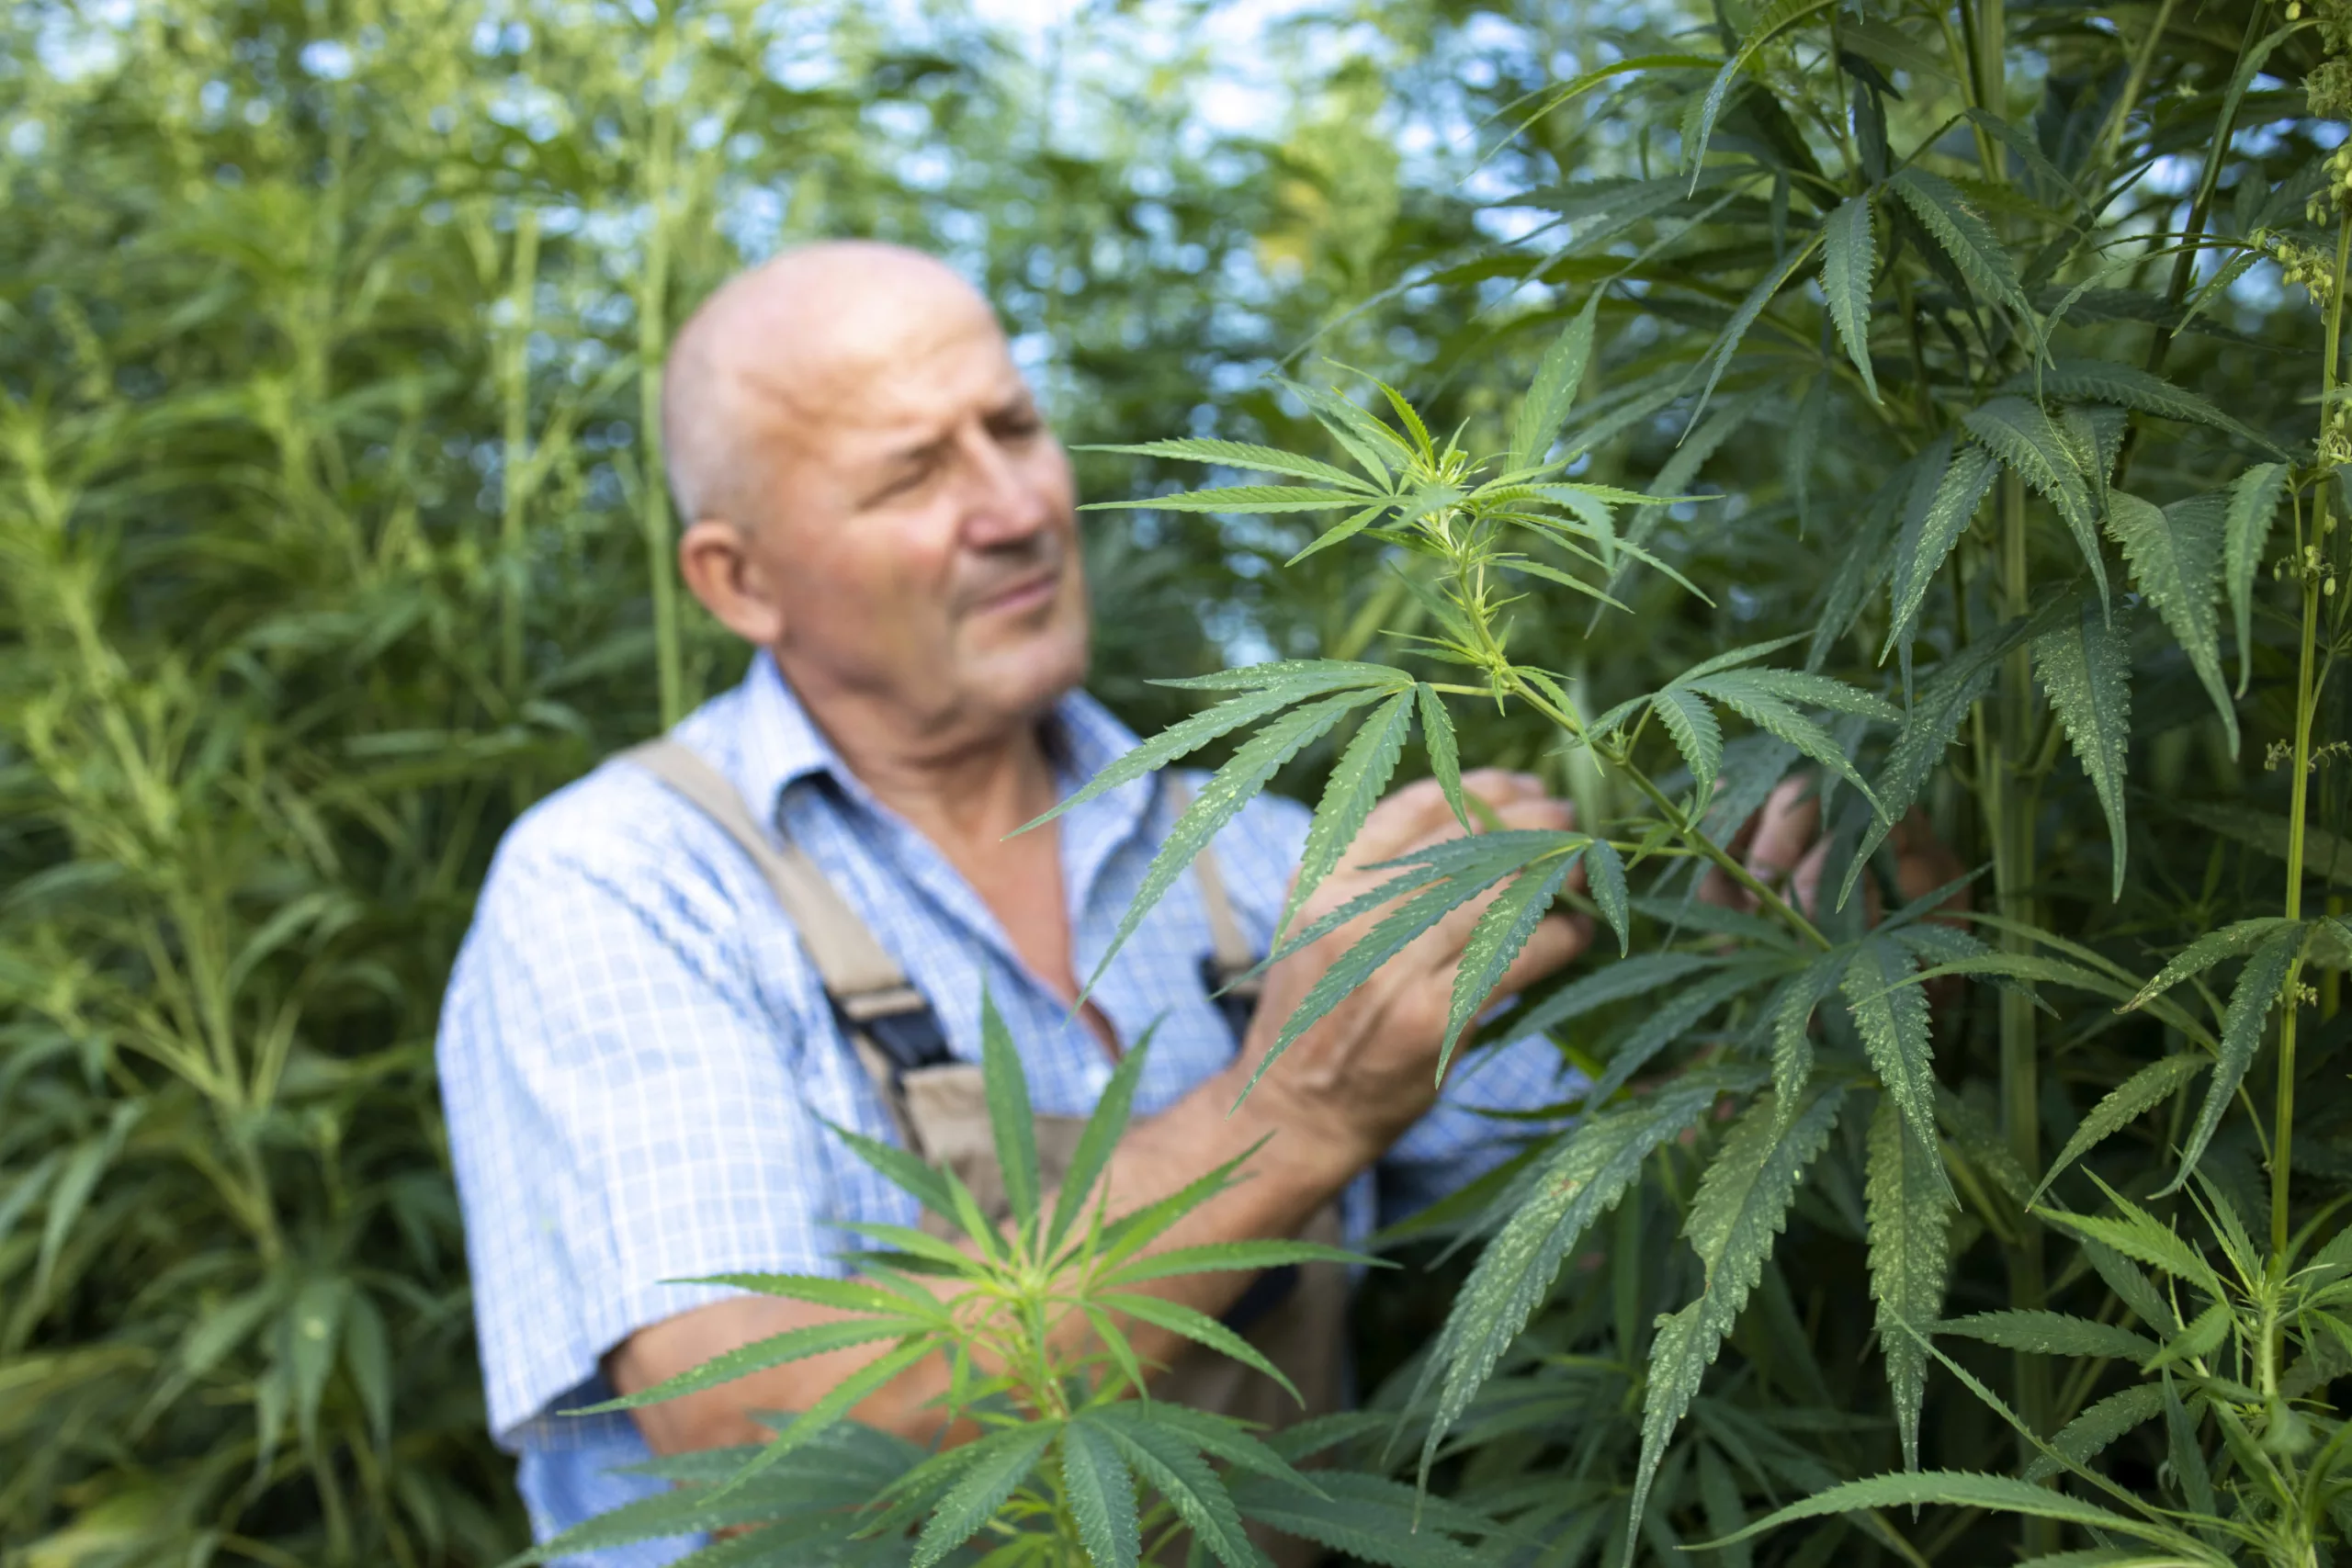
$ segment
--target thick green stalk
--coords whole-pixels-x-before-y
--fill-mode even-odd
[[[677,109],[670,79],[677,56],[674,12],[665,5],[657,22],[647,91],[652,95],[650,130],[642,187],[649,216],[637,305],[640,442],[644,482],[639,505],[650,591],[662,722],[666,728],[684,715],[684,679],[671,520],[661,421],[662,362],[667,344],[666,306],[670,256],[671,189],[674,182]]]
[[[2333,475],[2315,485],[2309,557],[2299,538],[2297,562],[2302,583],[2301,614],[2284,913],[2289,919],[2301,919],[2312,730],[2319,698],[2315,655],[2323,579],[2327,570]],[[2297,1035],[2302,963],[2300,953],[2289,966],[2283,990],[2272,1149],[2270,1233],[2274,1258],[2282,1260],[2290,1239],[2290,1196],[2295,1093]],[[2335,413],[2341,341],[2342,302],[2352,249],[2352,209],[2341,219],[2333,284],[2327,299],[2321,419],[2323,436]]]
[[[2033,687],[2030,649],[2022,644],[2004,659],[1992,749],[1983,761],[1981,798],[1993,851],[1996,906],[2008,924],[1999,938],[2004,953],[2025,953],[2033,944],[2023,932],[2037,922],[2031,890],[2036,874]],[[2009,1151],[2024,1170],[2039,1171],[2039,1067],[2035,1010],[2030,997],[2004,989],[1997,1001],[1999,1091],[2003,1130]],[[2004,477],[2000,496],[1998,577],[2003,615],[2012,619],[2030,613],[2030,588],[2024,481],[2012,470]],[[2039,1310],[2044,1303],[2046,1284],[2041,1233],[2028,1216],[2008,1249],[2009,1304],[2017,1310]],[[2052,1390],[2048,1358],[2021,1351],[2014,1359],[2015,1390],[2019,1414],[2032,1431],[2047,1435],[2051,1428]],[[2030,1555],[2054,1550],[2055,1537],[2043,1520],[2028,1520],[2025,1530]],[[2021,1460],[2034,1457],[2021,1439]]]
[[[503,428],[501,502],[502,641],[501,684],[510,710],[521,705],[524,661],[525,574],[522,566],[525,515],[533,463],[528,438],[528,349],[537,285],[539,213],[526,207],[517,217],[506,344],[502,365]]]

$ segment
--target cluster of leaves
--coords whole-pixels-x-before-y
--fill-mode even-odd
[[[830,1309],[838,1319],[776,1334],[596,1411],[643,1407],[820,1352],[888,1341],[888,1348],[800,1414],[781,1416],[768,1444],[654,1462],[646,1471],[682,1483],[671,1493],[618,1507],[515,1559],[519,1564],[686,1533],[742,1530],[684,1559],[697,1568],[837,1562],[1133,1568],[1188,1543],[1189,1560],[1250,1568],[1266,1561],[1245,1529],[1248,1521],[1396,1568],[1466,1568],[1479,1560],[1455,1538],[1495,1535],[1495,1524],[1458,1506],[1421,1509],[1410,1486],[1365,1471],[1295,1467],[1383,1423],[1359,1416],[1325,1416],[1261,1439],[1246,1422],[1150,1397],[1146,1371],[1122,1323],[1151,1324],[1297,1390],[1256,1348],[1215,1318],[1138,1287],[1190,1273],[1369,1261],[1317,1244],[1263,1239],[1151,1249],[1179,1220],[1232,1186],[1250,1156],[1236,1156],[1159,1200],[1113,1218],[1099,1180],[1122,1134],[1148,1055],[1148,1038],[1123,1055],[1061,1172],[1042,1168],[1023,1066],[1002,1020],[983,998],[981,1077],[1008,1212],[999,1223],[959,1179],[895,1147],[836,1129],[852,1152],[938,1219],[944,1235],[877,1222],[847,1226],[872,1246],[848,1258],[856,1278],[730,1274],[709,1281]],[[936,1450],[843,1420],[865,1396],[934,1355],[946,1359],[951,1381],[936,1412],[942,1433],[967,1424],[974,1435]]]
[[[1329,872],[1395,767],[1408,701],[1442,780],[1460,755],[1553,758],[1587,812],[1575,834],[1485,834],[1407,864],[1366,906],[1398,900],[1274,1047],[1447,908],[1503,885],[1464,963],[1466,997],[1510,960],[1578,857],[1623,950],[1486,1031],[1549,1031],[1584,1073],[1581,1119],[1418,1228],[1485,1243],[1441,1336],[1388,1397],[1432,1474],[1549,1540],[1540,1560],[1573,1564],[1608,1539],[1628,1558],[1706,1541],[1730,1557],[1976,1559],[2011,1514],[2026,1556],[2070,1562],[2068,1532],[2119,1561],[2312,1562],[2340,1549],[2352,1511],[2352,1456],[2332,1385],[2351,1369],[2340,1213],[2352,1157],[2340,1097],[2310,1099],[2344,1064],[2341,782],[2325,765],[2346,710],[2332,665],[2346,646],[2338,324],[2347,246],[2339,126],[2312,119],[2339,39],[2290,10],[2145,8],[2119,29],[2080,9],[1788,1],[1720,15],[1718,57],[1624,38],[1616,62],[1539,91],[1521,166],[1587,172],[1506,197],[1555,222],[1498,260],[1562,285],[1558,325],[1516,411],[1438,439],[1410,400],[1375,382],[1374,406],[1295,389],[1327,436],[1286,452],[1193,439],[1140,450],[1300,482],[1221,485],[1142,504],[1239,513],[1344,513],[1298,553],[1350,547],[1367,597],[1396,584],[1398,663],[1292,661],[1221,677],[1227,699],[1146,745],[1143,767],[1260,724],[1176,829],[1180,855],[1262,785],[1267,763],[1362,713],[1317,812],[1303,884]],[[1738,852],[1739,824],[1792,773],[1808,777],[1831,843],[1817,907]],[[1973,887],[1894,897],[1892,838],[1916,807],[1979,869]],[[1747,913],[1698,901],[1691,873],[1712,869],[1747,892]],[[1680,169],[1651,173],[1649,127],[1679,141]],[[1645,1228],[1676,1215],[1687,1247],[1664,1258]],[[1860,1380],[1850,1348],[1875,1336],[1883,1376]],[[2201,976],[2243,959],[2226,1002]],[[1886,1510],[1948,1506],[1916,1529]]]

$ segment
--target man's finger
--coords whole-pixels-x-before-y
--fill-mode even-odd
[[[1816,836],[1820,819],[1819,798],[1809,777],[1795,774],[1776,786],[1757,817],[1755,831],[1747,849],[1745,864],[1758,880],[1770,885],[1797,866]]]

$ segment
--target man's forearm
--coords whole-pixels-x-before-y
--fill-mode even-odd
[[[1264,1141],[1234,1184],[1181,1219],[1154,1244],[1153,1250],[1294,1235],[1378,1152],[1262,1084],[1234,1111],[1253,1052],[1204,1083],[1159,1115],[1134,1124],[1117,1146],[1102,1179],[1114,1216],[1154,1202]],[[888,1348],[874,1345],[809,1358],[634,1413],[650,1446],[663,1453],[761,1441],[766,1434],[750,1412],[802,1409]],[[803,1303],[754,1295],[716,1303],[643,1328],[607,1358],[607,1371],[621,1393],[636,1393],[745,1343],[843,1315]],[[927,1358],[854,1407],[857,1419],[924,1441],[936,1434],[945,1417],[937,1404],[947,1388],[947,1371],[940,1358]],[[1226,1310],[1249,1284],[1250,1274],[1228,1270],[1170,1278],[1139,1288],[1215,1316]],[[1125,1325],[1136,1352],[1148,1365],[1170,1365],[1190,1343],[1165,1329],[1131,1321]],[[1057,1330],[1059,1348],[1076,1353],[1092,1330],[1073,1314]]]

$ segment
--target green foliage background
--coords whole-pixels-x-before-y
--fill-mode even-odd
[[[668,588],[662,491],[644,416],[667,327],[729,271],[797,236],[869,233],[945,250],[986,280],[1073,441],[1264,404],[1252,370],[1413,254],[1466,231],[1463,202],[1401,189],[1394,157],[1369,169],[1329,159],[1389,91],[1381,71],[1280,76],[1261,139],[1215,132],[1190,107],[1210,62],[1181,44],[1138,64],[1139,39],[1183,38],[1193,6],[1075,19],[1040,53],[950,7],[888,27],[860,6],[377,6],[198,0],[131,7],[10,6],[0,39],[0,1555],[12,1563],[492,1563],[522,1540],[503,1464],[481,1436],[458,1225],[444,1158],[429,1049],[440,988],[491,848],[515,810],[736,675],[742,655]],[[1139,675],[1218,662],[1216,639],[1302,618],[1238,572],[1271,546],[1104,525],[1091,536],[1103,615],[1099,686],[1148,727],[1181,711]],[[1127,482],[1125,468],[1085,460],[1090,488]]]
[[[865,232],[945,249],[987,280],[1073,443],[1212,434],[1338,455],[1269,367],[1328,383],[1314,351],[1398,381],[1435,428],[1492,452],[1561,323],[1600,296],[1577,478],[1724,501],[1655,512],[1649,543],[1713,597],[1634,573],[1596,639],[1584,604],[1554,595],[1513,612],[1513,657],[1556,671],[1588,714],[1660,687],[1708,655],[1835,621],[1815,658],[1901,700],[1883,649],[1909,478],[1941,474],[1954,424],[2020,364],[2018,332],[2064,310],[2064,353],[2152,367],[2307,459],[2320,418],[2316,312],[2267,260],[2184,322],[2188,290],[2260,227],[2295,231],[2337,136],[2304,102],[2319,40],[2304,27],[2242,73],[2278,6],[1368,6],[1281,28],[1264,136],[1216,131],[1198,111],[1218,69],[1184,4],[1090,8],[1035,51],[946,7],[898,26],[860,6],[453,6],[180,0],[114,10],[27,3],[0,20],[0,1551],[30,1564],[495,1562],[521,1539],[502,1462],[481,1433],[458,1227],[429,1070],[435,1005],[482,863],[514,811],[733,676],[741,657],[671,589],[647,370],[682,311],[743,259],[796,236]],[[1903,1461],[1869,1273],[1866,1116],[1826,1139],[1635,1528],[1626,1520],[1655,1317],[1686,1304],[1710,1270],[1673,1233],[1729,1134],[1665,1143],[1558,1277],[1437,1471],[1574,1562],[1606,1546],[1672,1561],[1770,1505]],[[2278,904],[2295,627],[2283,590],[2252,609],[2249,692],[2227,723],[2155,604],[2129,603],[2133,716],[2120,754],[2131,863],[2117,899],[2106,807],[2022,674],[1920,796],[1969,864],[2025,855],[2001,896],[2136,976],[2206,929]],[[1337,549],[1275,570],[1313,536],[1293,520],[1159,513],[1095,531],[1101,689],[1146,731],[1188,710],[1144,680],[1268,654],[1405,657],[1430,612],[1398,576]],[[1978,986],[1935,1043],[1947,1100],[1939,1153],[1961,1185],[1946,1313],[2049,1303],[2112,1324],[2129,1311],[2104,1274],[2050,1245],[2019,1192],[2100,1097],[2188,1037],[2078,1000],[2013,1049],[2031,1004]],[[2009,1561],[2016,1527],[1955,1509],[1906,1534],[1864,1509],[1712,1556]],[[1990,522],[1968,533],[1921,603],[1919,680],[2013,610]],[[2336,972],[2316,972],[2298,1164],[2320,1194],[2352,1170]],[[1522,706],[1456,702],[1465,756],[1554,768],[1597,823],[1637,804]],[[2140,411],[2123,439],[2132,487],[2169,503],[2228,482],[2257,446]],[[2116,1363],[1951,1340],[2047,1433],[2116,1384]],[[1876,311],[1858,333],[1791,257],[1846,199],[1875,189]],[[1890,152],[1942,173],[1992,225],[2025,301],[1963,266],[1886,183]],[[2125,1122],[2098,1168],[2137,1199],[2161,1187],[2199,1093],[2185,1081]],[[1924,1441],[1930,1465],[2008,1468],[2015,1438],[1938,1372]],[[2341,898],[2344,761],[2324,751],[2312,781],[2314,901]],[[1755,1003],[1725,993],[1654,1066],[1685,1072],[1755,1042]],[[2238,1116],[2211,1144],[2203,1169],[2251,1215],[2266,1209],[2261,1133]],[[2115,1447],[2110,1469],[2142,1486],[2195,1471],[2162,1421]],[[2079,570],[2056,513],[2010,486],[2039,584]],[[1082,457],[1088,495],[1151,494],[1184,482],[1156,458]],[[1621,1001],[1561,1033],[1588,1063],[1624,1047],[1647,1003]],[[1777,763],[1767,737],[1734,734],[1726,764],[1747,787]],[[2030,785],[2023,809],[1984,807],[1992,757]],[[2208,261],[2183,268],[2168,234],[2219,236]],[[2340,680],[2316,718],[2322,742],[2346,736]],[[1330,741],[1302,752],[1285,782],[1311,790]],[[2203,159],[2227,107],[2229,156]]]

